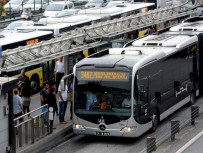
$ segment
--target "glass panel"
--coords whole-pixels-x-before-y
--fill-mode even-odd
[[[75,86],[74,99],[74,106],[75,114],[79,116],[88,116],[91,118],[90,116],[97,115],[99,114],[113,116],[122,117],[122,119],[126,119],[130,117],[131,113],[131,104],[129,105],[124,105],[128,103],[126,99],[127,99],[128,95],[130,98],[131,88],[131,83],[130,79],[129,74],[128,72],[124,72],[128,77],[129,78],[124,81],[120,81],[117,77],[117,79],[109,80],[109,78],[113,76],[107,76],[107,74],[103,75],[104,78],[101,78],[102,74],[101,74],[97,76],[101,76],[98,79],[94,78],[91,79],[82,77],[81,73],[85,71],[80,71],[76,77]],[[121,72],[114,72],[115,74]],[[129,102],[131,103],[131,101],[129,98]],[[98,74],[98,71],[94,71],[97,72]]]
[[[44,62],[42,65],[43,75],[43,79],[44,83],[46,81],[48,81],[49,74],[48,67],[48,62]]]

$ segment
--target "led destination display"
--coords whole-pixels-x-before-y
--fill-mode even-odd
[[[78,79],[81,80],[96,80],[111,81],[129,81],[129,73],[125,72],[121,72],[109,71],[79,71],[78,74]]]

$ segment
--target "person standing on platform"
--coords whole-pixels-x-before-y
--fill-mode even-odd
[[[25,75],[25,70],[23,70],[25,69],[21,70],[21,74],[18,78],[20,86],[20,96],[22,97],[23,105],[23,111],[25,115],[26,111],[28,113],[30,112],[30,108],[28,107],[30,107],[31,95],[31,88],[30,84],[29,77]],[[29,114],[28,117],[30,116]]]
[[[54,119],[55,113],[56,113],[58,117],[58,107],[56,101],[56,97],[54,91],[55,93],[55,89],[53,88],[51,88],[49,93],[47,95],[47,99],[48,107],[52,107],[53,109],[53,119]],[[53,127],[53,123],[54,121],[55,120],[50,120],[50,124],[51,128],[56,129]]]
[[[41,106],[45,105],[46,103],[47,105],[47,97],[48,93],[49,85],[48,83],[44,83],[43,86],[43,88],[40,93]],[[46,110],[46,108],[44,107],[42,107],[42,112],[45,112]]]
[[[63,57],[60,57],[58,61],[56,62],[55,67],[56,81],[56,94],[58,92],[58,88],[60,83],[60,81],[64,75],[64,64]]]
[[[66,84],[64,92],[63,90],[62,92],[61,88],[60,84],[58,90],[59,94],[58,92],[59,96],[59,122],[63,124],[67,123],[64,119],[65,114],[67,107],[67,102],[68,98],[67,100],[68,92],[68,88]]]
[[[23,115],[23,104],[22,106],[23,101],[22,103],[22,98],[18,95],[18,91],[16,90],[14,90],[13,103],[13,117],[14,119],[19,117]],[[20,122],[24,121],[23,120],[23,118],[19,119]]]

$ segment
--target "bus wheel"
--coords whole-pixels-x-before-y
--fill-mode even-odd
[[[39,88],[39,78],[36,76],[35,76],[31,78],[31,86],[33,93],[34,94],[38,92]]]
[[[191,93],[190,98],[190,105],[194,105],[196,97],[195,91],[194,89]]]
[[[150,132],[155,132],[158,126],[159,120],[159,116],[157,110],[155,110],[153,111],[152,120],[152,126],[150,130]]]

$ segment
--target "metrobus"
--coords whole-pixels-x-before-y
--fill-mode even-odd
[[[33,31],[28,30],[26,31],[21,31],[10,33],[2,33],[0,37],[0,51],[3,52],[7,50],[16,48],[20,46],[24,46],[37,43],[41,41],[45,41],[50,39],[53,38],[52,32],[50,31]],[[40,64],[31,66],[26,68],[26,74],[30,79],[31,85],[34,93],[37,92],[40,87],[42,87],[43,83],[48,81],[53,80],[54,76],[53,77],[55,61],[49,61],[51,62],[47,62]],[[16,76],[16,77],[20,74],[20,70],[16,70],[16,71],[5,72],[1,72],[0,76],[7,76],[11,77],[12,76]],[[1,67],[3,67],[4,62],[2,62]]]
[[[58,36],[64,32],[68,32],[77,28],[78,28],[101,22],[108,20],[114,19],[116,18],[128,16],[128,15],[138,13],[144,8],[148,8],[149,9],[154,6],[154,3],[144,3],[132,4],[125,1],[112,1],[106,6],[108,7],[97,8],[93,8],[81,10],[76,15],[64,17],[62,18],[51,18],[53,17],[46,18],[42,18],[33,26],[27,26],[17,27],[16,29],[24,30],[31,29],[47,31],[49,30],[53,32],[54,36]]]
[[[129,15],[134,14],[147,12],[149,10],[154,9],[154,3],[130,3],[126,1],[122,0],[116,0],[114,1],[110,1],[107,5],[106,7],[99,7],[101,8],[96,7],[87,9],[83,9],[78,12],[79,15],[85,15],[93,17],[102,17],[107,19],[110,20],[117,18],[129,16]]]
[[[124,48],[115,48],[107,50],[101,53],[97,53],[78,62],[74,67],[73,75],[74,79],[73,120],[73,131],[77,134],[105,136],[132,137],[137,137],[149,130],[155,131],[159,122],[187,103],[193,104],[198,93],[199,75],[199,71],[198,62],[199,58],[198,49],[198,35],[177,35],[163,33],[159,35],[150,35],[140,39],[133,41]],[[126,97],[130,95],[130,104],[125,106],[121,105]],[[86,104],[89,100],[89,96],[94,99],[90,106]],[[103,108],[103,101],[107,103]]]
[[[28,30],[45,31],[51,31],[53,32],[53,36],[56,37],[60,36],[62,33],[67,32],[68,32],[77,28],[78,28],[82,27],[86,25],[90,25],[96,22],[100,19],[100,17],[96,18],[93,19],[84,15],[77,15],[79,16],[74,16],[63,18],[43,18],[41,19],[36,23],[32,26],[27,26],[17,27],[16,30]]]

